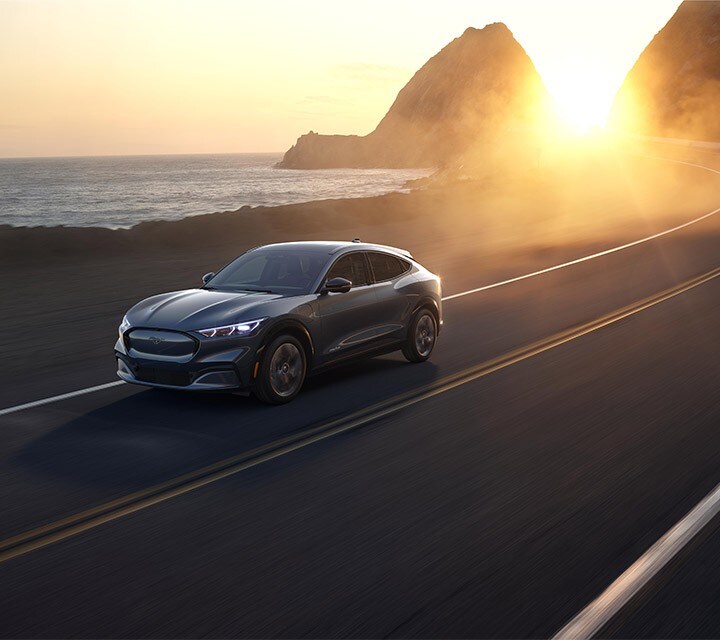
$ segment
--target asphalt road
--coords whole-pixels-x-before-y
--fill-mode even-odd
[[[551,635],[603,590],[720,481],[720,391],[720,278],[640,313],[377,420],[60,541],[0,563],[0,634],[4,637],[539,637]],[[444,331],[431,362],[413,366],[391,355],[314,377],[293,404],[271,409],[247,398],[185,395],[123,386],[0,417],[0,540],[292,435],[433,382],[629,304],[719,266],[720,222],[712,222],[609,256],[507,286],[446,302]],[[720,637],[720,614],[710,606],[707,567],[717,566],[714,524],[607,627],[608,635]],[[57,393],[37,370],[19,389],[3,388],[3,406]],[[477,286],[477,275],[458,265],[442,273],[448,294]],[[515,263],[519,273],[566,256],[533,255]],[[102,383],[92,369],[75,374],[90,384]],[[702,600],[687,594],[687,588],[706,590]]]

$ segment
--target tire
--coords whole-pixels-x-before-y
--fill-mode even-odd
[[[261,363],[259,373],[253,393],[259,400],[265,403],[275,405],[284,404],[294,399],[302,388],[306,376],[307,364],[305,352],[301,343],[292,336],[285,334],[277,337],[271,342],[265,351]]]
[[[415,316],[410,325],[406,342],[402,349],[402,353],[408,361],[416,363],[426,361],[430,356],[437,340],[437,322],[433,313],[427,309],[421,309]]]

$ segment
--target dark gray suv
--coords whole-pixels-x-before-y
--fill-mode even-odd
[[[273,244],[249,250],[216,273],[205,274],[202,287],[153,296],[133,306],[123,318],[115,348],[119,377],[130,383],[183,390],[228,391],[248,390],[264,402],[279,404],[292,400],[302,388],[306,375],[347,360],[400,350],[411,363],[428,360],[442,325],[441,280],[417,263],[406,250],[354,241],[350,242],[297,242]]]

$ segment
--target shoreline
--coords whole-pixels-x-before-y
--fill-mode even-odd
[[[186,218],[238,210],[245,207],[273,207],[307,203],[325,199],[369,197],[407,190],[407,182],[428,175],[424,170],[337,170],[318,172],[275,169],[272,165],[280,155],[247,153],[216,155],[110,156],[99,158],[72,158],[7,160],[0,164],[0,224],[16,228],[100,228],[112,230],[127,230],[147,221],[179,221]]]
[[[51,230],[55,229],[80,230],[132,231],[142,224],[158,223],[178,223],[194,218],[225,214],[232,214],[261,209],[273,209],[298,205],[310,205],[330,201],[341,201],[378,198],[394,194],[408,194],[414,191],[425,189],[428,185],[428,181],[433,178],[436,170],[425,176],[407,179],[399,188],[383,193],[371,195],[363,195],[344,197],[318,198],[293,202],[264,205],[242,205],[235,209],[229,209],[192,213],[176,219],[157,218],[143,219],[129,226],[118,226],[114,227],[94,225],[77,225],[67,224],[47,225],[43,224],[33,225],[14,225],[0,222],[0,232],[10,230],[29,230],[36,229]],[[324,170],[304,170],[280,168],[281,171],[306,171],[321,172]]]
[[[237,209],[195,215],[177,220],[144,220],[129,228],[49,226],[18,227],[0,224],[0,265],[11,268],[36,264],[76,264],[114,256],[146,260],[153,256],[160,260],[164,254],[190,255],[207,251],[233,256],[260,244],[293,240],[356,238],[400,246],[421,243],[431,244],[452,237],[475,238],[479,249],[487,245],[552,244],[558,236],[564,243],[569,238],[586,239],[608,234],[625,223],[617,208],[644,209],[644,215],[658,217],[688,208],[706,192],[717,193],[716,177],[697,174],[697,169],[619,154],[589,156],[541,169],[502,174],[464,181],[452,177],[425,179],[403,191],[393,191],[382,195],[325,199],[275,206],[243,206]],[[635,182],[643,197],[639,201],[631,182]],[[687,198],[688,185],[692,185],[693,198]]]
[[[399,197],[410,196],[413,192],[394,191],[383,195],[348,198],[332,198],[275,206],[243,206],[237,209],[192,215],[178,220],[144,220],[128,228],[119,228],[72,226],[13,226],[0,223],[0,264],[12,263],[21,264],[41,253],[57,258],[99,255],[130,253],[140,248],[161,247],[167,248],[191,246],[194,240],[201,240],[205,246],[229,244],[228,231],[243,238],[277,232],[281,235],[299,232],[301,228],[317,230],[318,224],[306,218],[313,216],[318,220],[337,214],[339,209],[353,210],[369,208],[382,202],[389,203]],[[303,219],[299,220],[284,219],[289,217]],[[346,226],[334,224],[330,227]]]

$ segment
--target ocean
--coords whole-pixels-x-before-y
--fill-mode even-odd
[[[276,205],[304,202],[321,199],[371,196],[403,190],[406,181],[428,175],[430,170],[416,169],[393,170],[385,169],[282,170],[272,166],[282,158],[278,153],[246,154],[84,157],[80,158],[0,159],[0,223],[15,226],[67,226],[127,228],[147,220],[175,220],[195,215],[237,209],[246,205]]]

